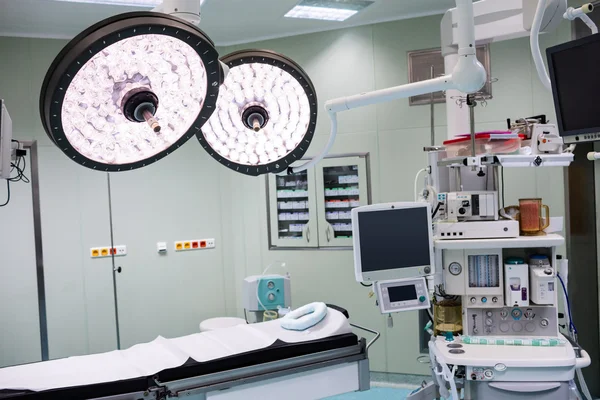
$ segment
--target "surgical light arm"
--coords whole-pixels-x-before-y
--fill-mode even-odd
[[[472,0],[456,0],[457,10],[459,50],[458,50],[459,60],[452,73],[441,77],[432,79],[374,91],[328,101],[325,106],[331,120],[331,129],[329,141],[323,150],[315,157],[309,161],[299,166],[289,168],[287,173],[291,174],[303,171],[315,165],[328,153],[334,143],[337,132],[337,113],[339,112],[409,97],[441,91],[454,89],[467,93],[472,93],[481,89],[485,83],[487,78],[486,71],[476,57],[473,5]]]
[[[160,4],[151,11],[158,12],[175,16],[183,19],[197,26],[200,25],[201,19],[201,6],[204,0],[163,0],[161,4]],[[219,60],[222,71],[222,79],[225,80],[229,72],[229,67]]]
[[[337,131],[337,113],[355,108],[443,90],[447,91],[447,99],[458,92],[471,93],[478,91],[483,85],[486,79],[483,69],[476,60],[474,47],[476,43],[488,43],[530,36],[532,55],[539,76],[544,86],[550,90],[550,82],[539,46],[539,34],[556,28],[563,17],[568,19],[581,18],[594,32],[598,30],[586,14],[593,9],[594,4],[587,4],[577,9],[570,9],[566,14],[566,0],[539,0],[533,9],[532,1],[516,0],[481,0],[476,2],[457,0],[455,9],[449,10],[445,15],[442,22],[442,53],[445,58],[446,71],[451,73],[441,78],[365,93],[358,95],[332,100],[325,104],[331,120],[331,131],[329,140],[324,149],[315,157],[307,163],[288,169],[288,173],[300,172],[315,165],[328,153],[334,142]],[[453,138],[454,134],[468,132],[468,113],[447,100],[448,128],[448,136]]]

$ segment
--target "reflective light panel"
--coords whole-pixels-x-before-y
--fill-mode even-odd
[[[303,0],[286,14],[285,17],[296,18],[313,19],[337,21],[344,21],[373,3],[373,1],[367,0]]]
[[[315,90],[309,78],[303,70],[291,60],[279,54],[262,50],[244,50],[223,57],[222,61],[231,69],[220,90],[216,111],[197,136],[203,147],[217,160],[233,170],[250,175],[278,172],[285,170],[295,161],[301,159],[311,142],[316,124],[317,110],[317,102]]]
[[[295,18],[314,19],[338,21],[343,21],[349,18],[358,12],[357,10],[335,9],[337,8],[318,7],[304,6],[298,5],[288,12],[285,17]]]
[[[42,120],[45,130],[57,146],[72,159],[86,167],[107,171],[128,170],[145,166],[165,156],[179,147],[201,128],[214,112],[221,76],[217,53],[209,39],[195,27],[175,17],[151,12],[121,14],[101,22],[85,31],[66,46],[51,66],[43,85],[40,101]]]

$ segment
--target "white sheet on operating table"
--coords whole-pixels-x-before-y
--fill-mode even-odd
[[[153,375],[163,370],[181,366],[190,358],[200,362],[204,362],[269,347],[278,340],[290,343],[295,343],[320,339],[352,332],[348,320],[339,312],[329,308],[328,315],[319,324],[303,332],[289,331],[281,328],[278,320],[249,325],[243,325],[171,339],[160,337],[151,342],[133,346],[129,349],[85,356],[81,356],[4,368],[0,369],[0,389],[30,390],[37,391],[117,381]]]

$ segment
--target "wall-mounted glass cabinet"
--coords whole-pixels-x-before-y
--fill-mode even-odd
[[[325,159],[312,169],[293,175],[268,175],[269,224],[270,246],[273,249],[298,248],[346,248],[352,246],[352,232],[351,209],[370,203],[370,194],[368,153],[359,154],[332,156]]]

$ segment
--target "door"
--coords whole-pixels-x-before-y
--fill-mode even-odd
[[[317,187],[317,200],[319,232],[319,246],[324,247],[352,247],[352,232],[351,209],[369,204],[368,176],[367,167],[367,155],[363,156],[356,156],[329,158],[322,161],[315,170]]]
[[[126,246],[127,256],[115,257],[115,266],[120,269],[116,276],[118,314],[121,348],[125,349],[135,344],[154,340],[159,335],[170,338],[199,333],[199,323],[207,318],[227,316],[226,304],[228,293],[225,286],[225,270],[223,256],[224,251],[236,251],[223,241],[222,228],[222,213],[229,211],[221,209],[220,178],[219,173],[204,173],[219,168],[208,154],[200,153],[197,144],[190,141],[169,156],[156,163],[134,171],[111,174],[111,197],[115,246]],[[175,241],[198,241],[214,238],[215,248],[191,248],[187,251],[176,251]],[[159,253],[156,246],[160,242],[167,242],[166,254]]]
[[[269,196],[270,242],[272,247],[318,247],[315,179],[313,169],[303,171],[297,174],[284,176],[268,175]]]

